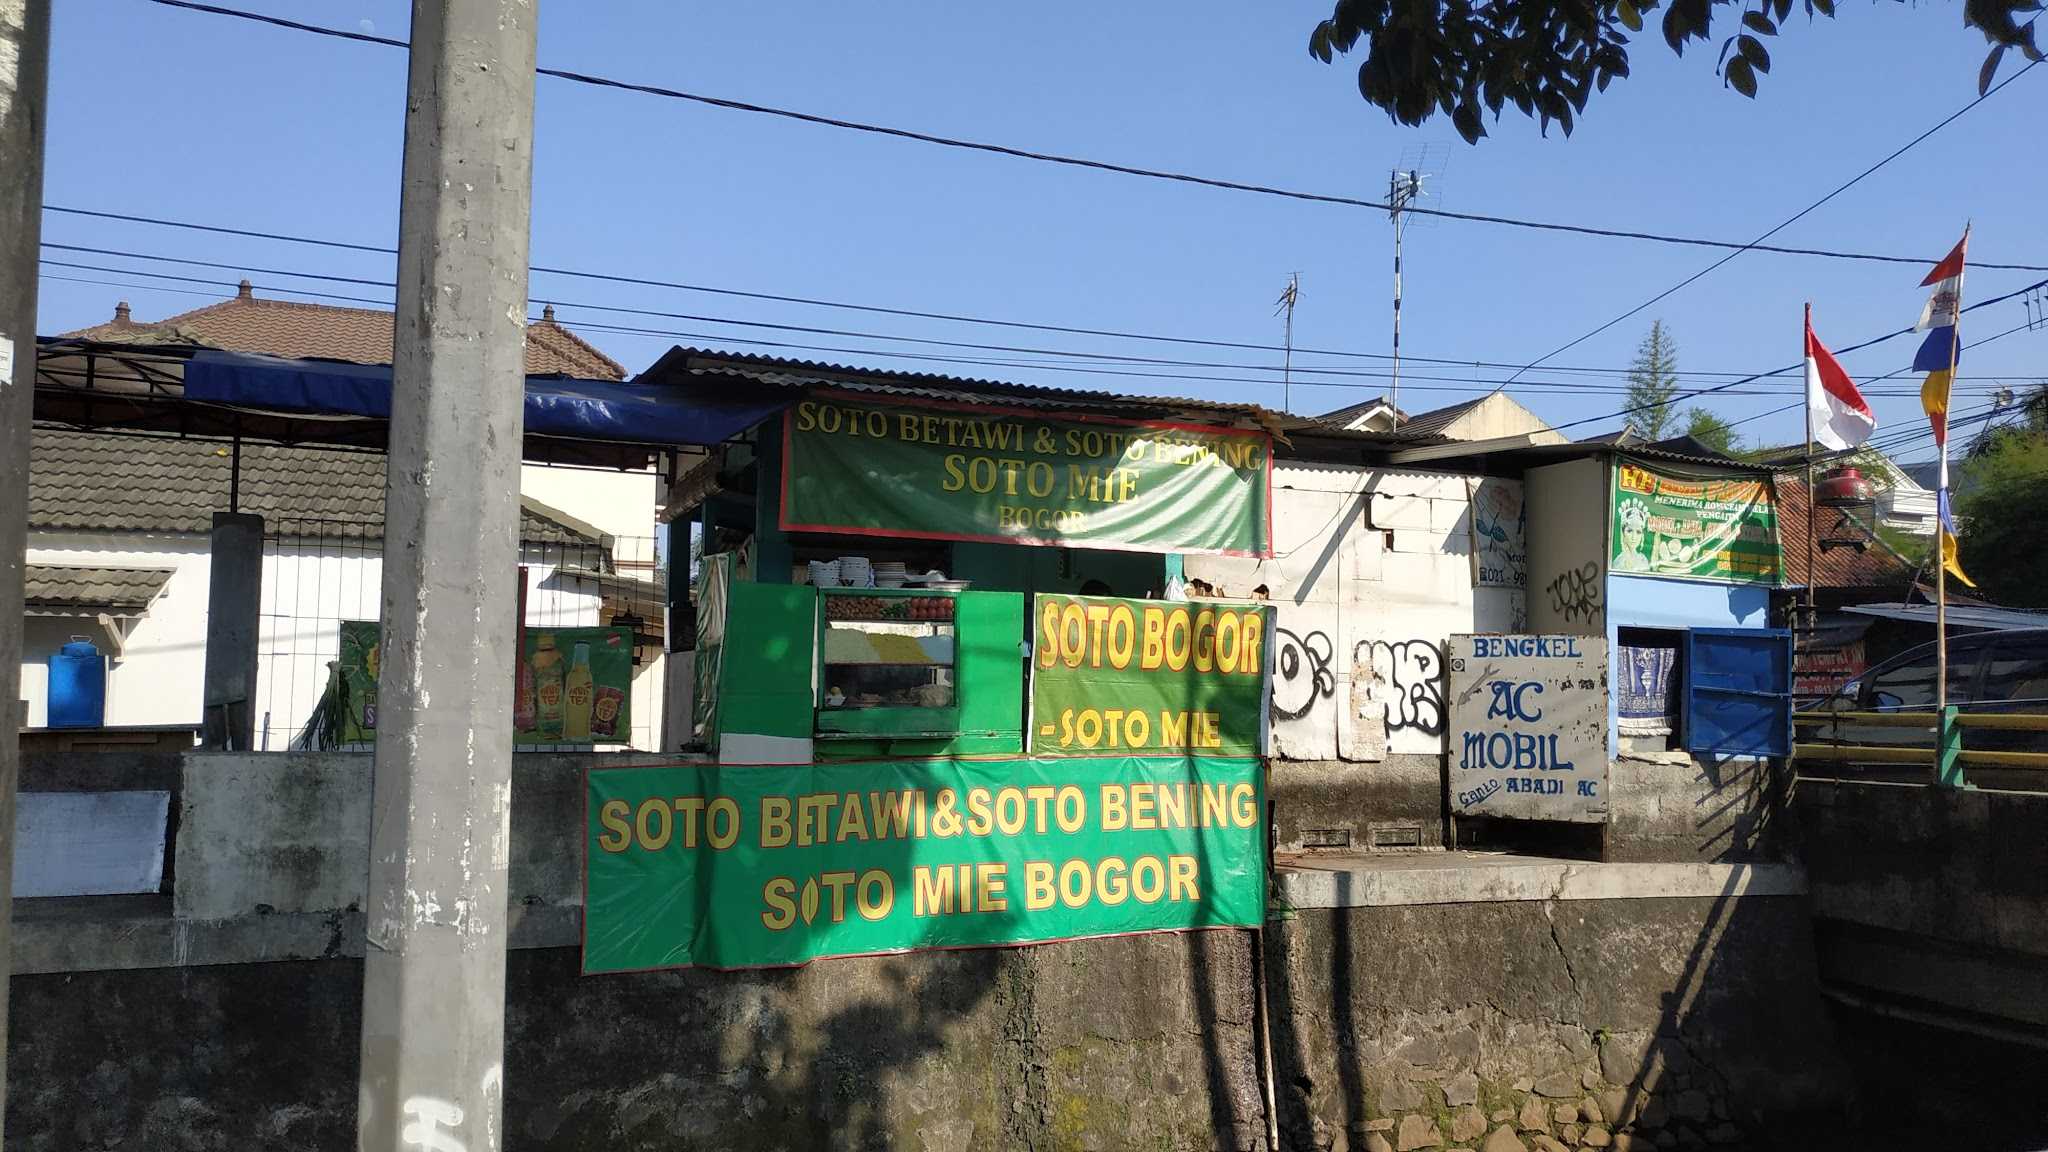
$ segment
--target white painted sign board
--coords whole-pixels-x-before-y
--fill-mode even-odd
[[[1447,749],[1452,810],[1459,815],[1597,823],[1607,821],[1608,760],[1606,754],[1608,655],[1605,638],[1570,635],[1487,634],[1450,636],[1446,657],[1449,718]]]

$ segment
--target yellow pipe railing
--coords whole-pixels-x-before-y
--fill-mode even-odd
[[[1794,759],[1836,763],[1852,762],[1933,766],[1947,786],[1963,786],[1954,766],[2048,771],[2048,752],[1977,750],[1962,747],[1962,730],[2048,732],[2048,714],[2024,713],[1964,713],[1951,709],[1945,735],[1940,715],[1925,713],[1879,712],[1813,712],[1793,715],[1794,723],[1809,730],[1809,737],[1822,734],[1810,730],[1849,724],[1924,731],[1936,736],[1931,746],[1882,746],[1823,743],[1795,743]],[[1944,761],[1942,748],[1950,749]]]

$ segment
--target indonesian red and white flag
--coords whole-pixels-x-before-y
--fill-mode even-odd
[[[1839,451],[1858,447],[1868,438],[1876,424],[1874,413],[1848,375],[1835,358],[1818,340],[1812,328],[1809,307],[1805,331],[1806,400],[1813,440],[1828,449]]]

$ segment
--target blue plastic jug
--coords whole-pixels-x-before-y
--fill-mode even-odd
[[[98,727],[104,723],[106,675],[104,660],[96,646],[84,637],[74,637],[48,657],[47,727],[54,728]]]

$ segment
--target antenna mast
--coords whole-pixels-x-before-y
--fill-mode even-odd
[[[1389,210],[1394,232],[1393,265],[1393,314],[1391,379],[1388,396],[1393,426],[1398,427],[1400,417],[1398,403],[1402,290],[1402,241],[1404,230],[1404,212],[1420,194],[1423,175],[1417,169],[1391,171],[1388,198]]]
[[[1284,313],[1283,388],[1283,411],[1291,413],[1291,370],[1292,318],[1299,296],[1299,272],[1290,273],[1290,281],[1276,302],[1276,311]]]
[[[1449,155],[1443,145],[1431,144],[1406,148],[1396,167],[1390,171],[1386,204],[1394,228],[1393,341],[1388,404],[1392,410],[1390,427],[1398,427],[1401,418],[1399,410],[1400,345],[1403,280],[1402,248],[1410,210],[1425,198],[1436,200],[1442,195],[1438,184],[1425,191],[1425,181],[1439,181]]]

